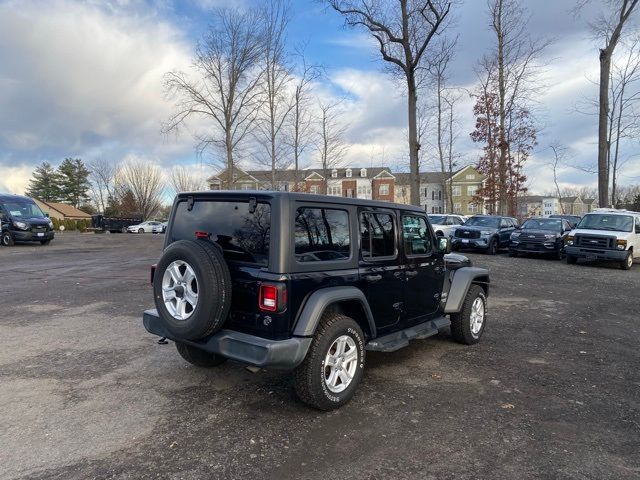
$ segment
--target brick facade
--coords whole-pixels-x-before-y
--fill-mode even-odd
[[[395,178],[386,178],[376,179],[374,178],[372,182],[372,198],[375,200],[380,200],[392,202],[394,201],[395,191]],[[385,184],[386,186],[387,192],[384,194]]]

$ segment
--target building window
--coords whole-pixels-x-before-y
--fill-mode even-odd
[[[364,168],[363,167],[360,171],[360,177],[366,178],[367,174],[367,170]]]
[[[473,213],[474,214],[478,212],[478,206],[474,203],[469,203],[467,208],[469,213]]]
[[[340,196],[342,195],[341,188],[340,186],[330,186],[328,189],[328,194],[334,196]]]
[[[454,185],[456,186],[452,186],[452,196],[456,197],[457,196],[461,196],[461,187],[458,185]]]
[[[475,196],[477,193],[478,188],[476,185],[472,185],[467,187],[467,192],[469,196]]]
[[[252,185],[250,184],[241,184],[240,190],[250,190],[252,189]]]
[[[351,170],[350,168],[346,170],[346,176],[347,178],[351,178],[352,176],[352,168]]]
[[[466,179],[469,180],[473,180],[475,179],[475,175],[473,174],[468,174],[467,176],[466,174]]]
[[[389,195],[389,184],[383,184],[379,185],[379,195],[384,196]]]
[[[454,203],[454,212],[452,213],[460,213],[461,211],[461,203]]]
[[[360,197],[361,196],[371,195],[371,187],[368,185],[362,185],[357,187],[358,196]]]
[[[426,187],[424,187],[423,194],[424,197],[427,198],[428,198],[428,188]]]
[[[310,187],[310,193],[313,194],[319,194],[319,186],[317,185],[313,185],[311,186]]]
[[[337,169],[332,169],[332,170],[331,174],[332,178],[337,178],[338,174]]]

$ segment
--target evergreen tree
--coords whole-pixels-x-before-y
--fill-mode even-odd
[[[42,201],[48,202],[49,201],[59,201],[60,197],[60,179],[58,174],[53,167],[46,161],[36,168],[30,180],[28,189],[26,193],[29,197],[36,198]]]
[[[89,176],[90,172],[85,166],[82,160],[78,158],[74,159],[66,158],[58,168],[58,174],[60,178],[60,195],[61,199],[77,208],[83,203],[87,202],[89,199],[87,192],[90,187]]]

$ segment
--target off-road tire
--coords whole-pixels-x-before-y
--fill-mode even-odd
[[[41,245],[45,245],[45,246],[50,244],[51,242],[51,240],[49,239],[47,240],[41,240],[40,243]]]
[[[469,289],[463,303],[461,310],[450,315],[451,327],[451,334],[453,339],[457,342],[469,345],[478,343],[485,329],[487,321],[487,299],[484,290],[478,285],[472,284]],[[471,330],[471,322],[470,322],[472,306],[477,297],[481,298],[484,304],[484,319],[481,328],[477,334],[473,334]]]
[[[220,249],[208,241],[202,240],[180,240],[173,243],[167,247],[157,265],[154,277],[154,299],[160,320],[164,327],[176,338],[195,340],[211,335],[222,327],[228,316],[231,303],[232,291],[232,283],[228,267]],[[177,320],[168,312],[164,303],[162,293],[162,283],[164,274],[168,266],[175,260],[182,260],[189,264],[195,273],[198,284],[198,295],[199,299],[193,312],[186,320]]]
[[[624,270],[629,270],[632,268],[633,264],[633,254],[632,250],[629,250],[624,260],[620,263],[620,267]]]
[[[13,246],[15,243],[13,237],[10,233],[11,232],[2,232],[1,242],[3,246]]]
[[[498,252],[499,247],[496,238],[492,238],[489,243],[488,247],[487,248],[487,253],[490,255],[496,255]]]
[[[572,265],[577,263],[577,257],[573,255],[567,254],[566,256],[566,260],[567,264],[571,264]]]
[[[227,361],[225,357],[207,352],[206,351],[181,342],[175,342],[176,348],[181,357],[188,362],[198,367],[209,368],[217,366]]]
[[[365,364],[365,337],[359,325],[351,318],[339,313],[333,312],[324,314],[318,326],[306,356],[301,365],[297,367],[294,374],[296,394],[302,402],[314,408],[325,411],[335,409],[347,403],[353,396],[362,378]],[[356,370],[351,382],[345,390],[339,393],[334,393],[329,390],[325,382],[325,369],[324,365],[326,356],[334,341],[342,335],[348,335],[354,340],[358,354],[358,358]]]

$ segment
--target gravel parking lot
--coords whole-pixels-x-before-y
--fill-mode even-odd
[[[470,255],[476,265],[491,268],[490,322],[481,343],[470,348],[451,342],[447,332],[391,354],[369,353],[365,378],[352,402],[338,411],[323,414],[297,403],[289,377],[284,373],[260,371],[254,375],[232,361],[216,369],[200,370],[181,360],[172,344],[162,346],[142,328],[141,311],[154,305],[148,280],[150,264],[158,259],[164,237],[157,235],[66,235],[59,235],[49,247],[26,245],[0,249],[0,338],[0,479],[167,478],[325,478],[392,479],[640,478],[640,263],[627,273],[612,266],[570,265],[551,260]]]

